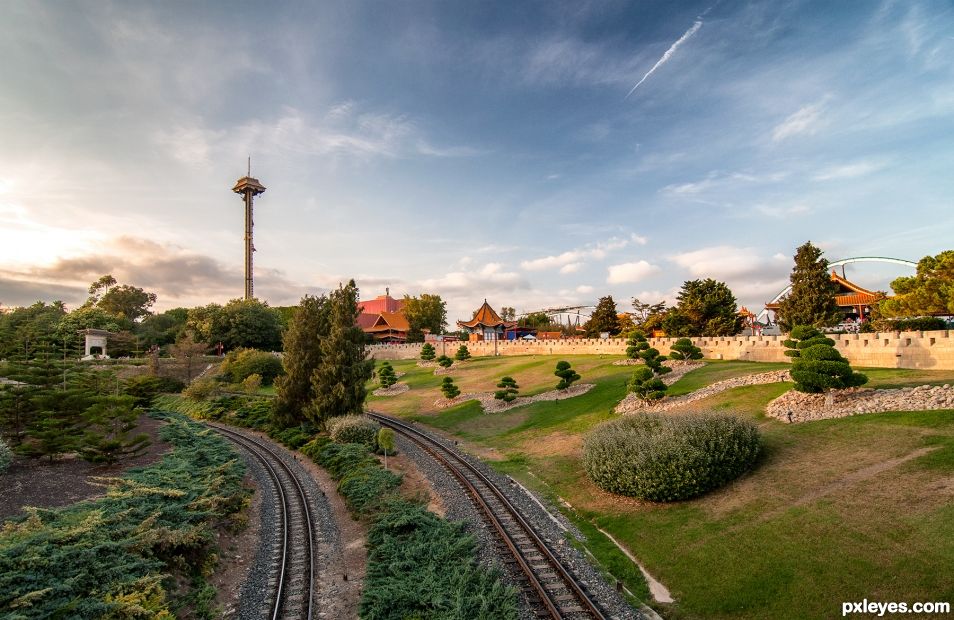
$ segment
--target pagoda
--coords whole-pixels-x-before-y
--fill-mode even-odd
[[[836,303],[844,314],[842,322],[851,323],[859,323],[867,320],[871,312],[871,307],[876,305],[880,300],[886,297],[885,293],[871,291],[856,284],[839,275],[833,270],[831,274],[831,279],[837,287],[837,291],[834,297]],[[777,313],[780,302],[766,303],[766,309]]]
[[[473,318],[469,321],[457,321],[458,327],[470,334],[470,340],[494,340],[505,339],[508,331],[514,329],[517,323],[504,321],[488,303],[486,298],[481,307],[473,313]]]

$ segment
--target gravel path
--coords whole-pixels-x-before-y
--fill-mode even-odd
[[[529,492],[506,476],[501,475],[476,458],[461,451],[453,443],[429,431],[429,435],[475,466],[497,484],[501,490],[521,513],[534,527],[539,535],[582,583],[607,614],[614,619],[643,618],[602,577],[596,568],[565,539],[568,532],[580,540],[586,539],[557,509],[545,510],[539,498],[532,497]],[[409,441],[398,435],[399,448],[414,461],[429,480],[447,508],[447,518],[453,520],[465,520],[476,535],[480,545],[480,559],[487,566],[500,566],[495,540],[473,502],[455,479],[439,464]],[[522,603],[522,617],[535,618],[524,599]],[[523,576],[510,573],[507,578],[513,583],[523,583]]]

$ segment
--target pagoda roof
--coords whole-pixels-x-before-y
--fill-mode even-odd
[[[871,291],[860,286],[852,282],[832,271],[831,276],[831,280],[835,283],[839,290],[834,296],[836,303],[839,307],[853,307],[863,305],[869,306],[874,304],[885,297],[883,293]],[[780,302],[774,302],[765,304],[766,309],[773,310],[777,310],[780,306]]]
[[[833,270],[831,274],[831,278],[841,290],[839,294],[847,292],[848,293],[856,293],[877,296],[878,294],[862,287],[840,276]]]
[[[489,305],[486,299],[481,306],[474,314],[470,321],[457,321],[458,326],[470,328],[475,328],[479,326],[486,327],[497,327],[506,323]]]

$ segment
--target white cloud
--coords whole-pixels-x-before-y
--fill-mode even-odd
[[[820,120],[827,98],[819,102],[804,106],[789,116],[781,123],[774,128],[772,132],[772,138],[773,142],[779,142],[796,135],[805,134],[814,134],[821,124]]]
[[[521,262],[521,267],[528,271],[541,271],[549,269],[560,268],[560,273],[573,273],[577,271],[583,266],[585,259],[604,259],[610,252],[624,248],[630,243],[629,239],[613,237],[604,242],[567,251],[557,255],[548,256]]]
[[[749,247],[737,247],[724,245],[703,248],[674,255],[668,258],[678,265],[688,270],[691,275],[697,277],[709,277],[723,280],[762,272],[767,269],[777,268],[779,263],[783,262],[787,263],[788,259],[783,257],[780,259],[778,254],[768,259],[762,257],[756,249]]]
[[[651,264],[644,260],[632,262],[608,266],[608,272],[607,283],[611,284],[615,284],[636,282],[660,271],[659,267]]]
[[[575,288],[577,293],[582,294],[589,294],[594,291],[594,287],[587,285],[581,285]]]
[[[861,161],[852,163],[830,166],[817,172],[812,178],[816,181],[822,181],[846,179],[862,177],[882,169],[887,165],[883,162],[877,161]]]
[[[426,279],[419,282],[421,289],[440,293],[468,293],[472,294],[476,291],[513,291],[529,287],[529,283],[517,273],[504,271],[500,263],[487,263],[481,269],[474,271],[458,271],[450,272],[438,278]]]
[[[782,218],[805,215],[814,211],[813,207],[804,203],[798,202],[790,205],[770,205],[760,204],[755,207],[759,212],[769,217]]]
[[[570,263],[562,266],[558,271],[562,274],[567,274],[574,273],[578,272],[581,268],[583,264],[578,262],[576,263]]]

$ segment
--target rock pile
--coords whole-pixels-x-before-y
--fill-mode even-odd
[[[807,394],[791,390],[768,404],[766,414],[784,422],[798,422],[845,417],[862,414],[892,411],[906,411],[948,409],[954,409],[954,389],[948,384],[941,386],[924,385],[911,388],[887,389],[853,388],[834,391],[830,394]]]
[[[410,388],[408,384],[404,383],[398,383],[388,388],[378,388],[371,393],[376,396],[395,396],[407,392]]]
[[[451,400],[442,397],[435,402],[435,406],[441,410],[461,403],[467,400],[478,400],[486,413],[495,413],[505,411],[519,406],[523,406],[535,402],[560,400],[574,397],[584,394],[593,388],[596,384],[577,384],[565,390],[553,390],[529,397],[518,397],[509,403],[495,398],[493,392],[484,392],[464,393]]]
[[[665,397],[661,400],[648,403],[631,394],[627,395],[615,409],[616,413],[626,414],[641,411],[661,412],[683,406],[733,388],[747,386],[782,382],[790,380],[788,369],[735,377],[717,382],[683,396],[671,397]],[[667,380],[670,375],[674,375],[679,371],[675,371],[662,377],[663,381],[669,384]]]

